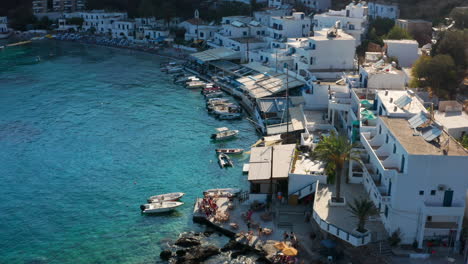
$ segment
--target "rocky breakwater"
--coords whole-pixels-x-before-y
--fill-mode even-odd
[[[212,232],[197,233],[193,232],[182,233],[174,243],[160,253],[160,258],[170,263],[174,263],[178,264],[183,263],[191,264],[200,263],[222,263],[226,261],[235,261],[230,263],[237,263],[236,260],[240,263],[271,263],[270,258],[275,252],[273,245],[275,241],[269,241],[262,243],[251,245],[242,241],[242,237],[236,236],[235,239],[231,239],[226,243],[226,237],[211,236]],[[221,246],[223,242],[219,240],[224,240],[224,246]]]

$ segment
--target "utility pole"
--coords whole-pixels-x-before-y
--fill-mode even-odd
[[[276,68],[276,74],[278,71],[278,48],[276,48],[275,51],[275,57],[276,65],[275,70]]]
[[[199,29],[199,12],[197,8],[195,11],[195,12],[194,16],[196,20],[196,43],[198,43]]]
[[[288,84],[289,76],[289,68],[287,65],[286,70],[286,126],[287,124],[286,131],[286,136],[288,136],[289,132],[289,82]]]

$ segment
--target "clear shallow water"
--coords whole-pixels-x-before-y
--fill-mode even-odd
[[[234,121],[219,121],[206,114],[203,97],[197,91],[190,91],[173,84],[171,78],[159,72],[160,58],[149,54],[69,43],[46,42],[6,49],[0,53],[0,263],[153,263],[158,260],[161,247],[167,239],[172,239],[181,232],[198,228],[192,224],[191,216],[194,200],[205,189],[219,187],[248,187],[247,180],[241,172],[242,164],[249,161],[247,155],[234,159],[236,167],[225,170],[219,169],[214,152],[215,147],[240,147],[247,148],[257,140],[257,135],[248,120]],[[186,204],[176,212],[162,216],[145,216],[140,214],[139,206],[149,195],[182,190],[186,195],[183,200]],[[213,144],[209,138],[215,127],[226,126],[241,130],[239,139],[220,144]],[[35,61],[36,56],[42,57],[40,62]]]

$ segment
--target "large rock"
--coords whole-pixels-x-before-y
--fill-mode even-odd
[[[175,245],[183,247],[189,247],[198,246],[201,244],[200,239],[190,236],[181,236],[175,243]]]
[[[166,260],[166,261],[170,259],[172,255],[172,252],[169,250],[164,250],[160,253],[160,257],[162,260]]]
[[[193,247],[188,253],[183,256],[181,256],[178,258],[176,263],[192,264],[201,263],[206,260],[210,257],[219,254],[220,252],[219,248],[215,247],[216,246],[208,245],[210,246],[205,246]]]

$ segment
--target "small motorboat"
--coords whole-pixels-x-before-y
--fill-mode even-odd
[[[173,67],[168,67],[167,72],[169,74],[174,74],[179,73],[183,71],[183,67],[177,66]]]
[[[225,127],[215,129],[219,132],[211,135],[211,139],[218,140],[223,140],[230,139],[235,137],[239,134],[239,130],[229,130],[229,129]]]
[[[186,88],[191,89],[201,88],[205,86],[205,82],[197,80],[195,81],[190,81],[186,83]]]
[[[218,188],[216,189],[210,189],[203,192],[204,196],[209,196],[228,197],[233,197],[238,195],[241,191],[240,189],[232,188]]]
[[[173,201],[159,201],[161,202],[154,203],[144,204],[140,206],[141,211],[146,214],[157,213],[162,213],[171,211],[183,205],[184,204],[183,202]]]
[[[176,201],[182,198],[185,194],[186,193],[178,192],[173,192],[175,193],[170,193],[158,195],[152,196],[147,199],[148,203],[152,203],[162,201]]]
[[[229,157],[229,156],[223,153],[220,153],[218,156],[218,158],[219,164],[221,168],[227,167],[231,167],[233,166],[233,162],[232,161]]]
[[[204,94],[205,98],[216,98],[214,97],[218,98],[224,96],[223,92],[219,91],[216,91],[207,93]]]
[[[242,154],[244,151],[244,149],[238,148],[226,148],[222,149],[215,149],[216,153],[233,154]]]
[[[217,117],[222,120],[228,120],[239,119],[243,116],[242,115],[241,113],[222,113],[224,114],[219,114]]]
[[[174,83],[178,84],[181,83],[185,83],[193,81],[197,81],[201,80],[197,77],[192,75],[193,76],[185,76],[177,78],[174,81]]]

